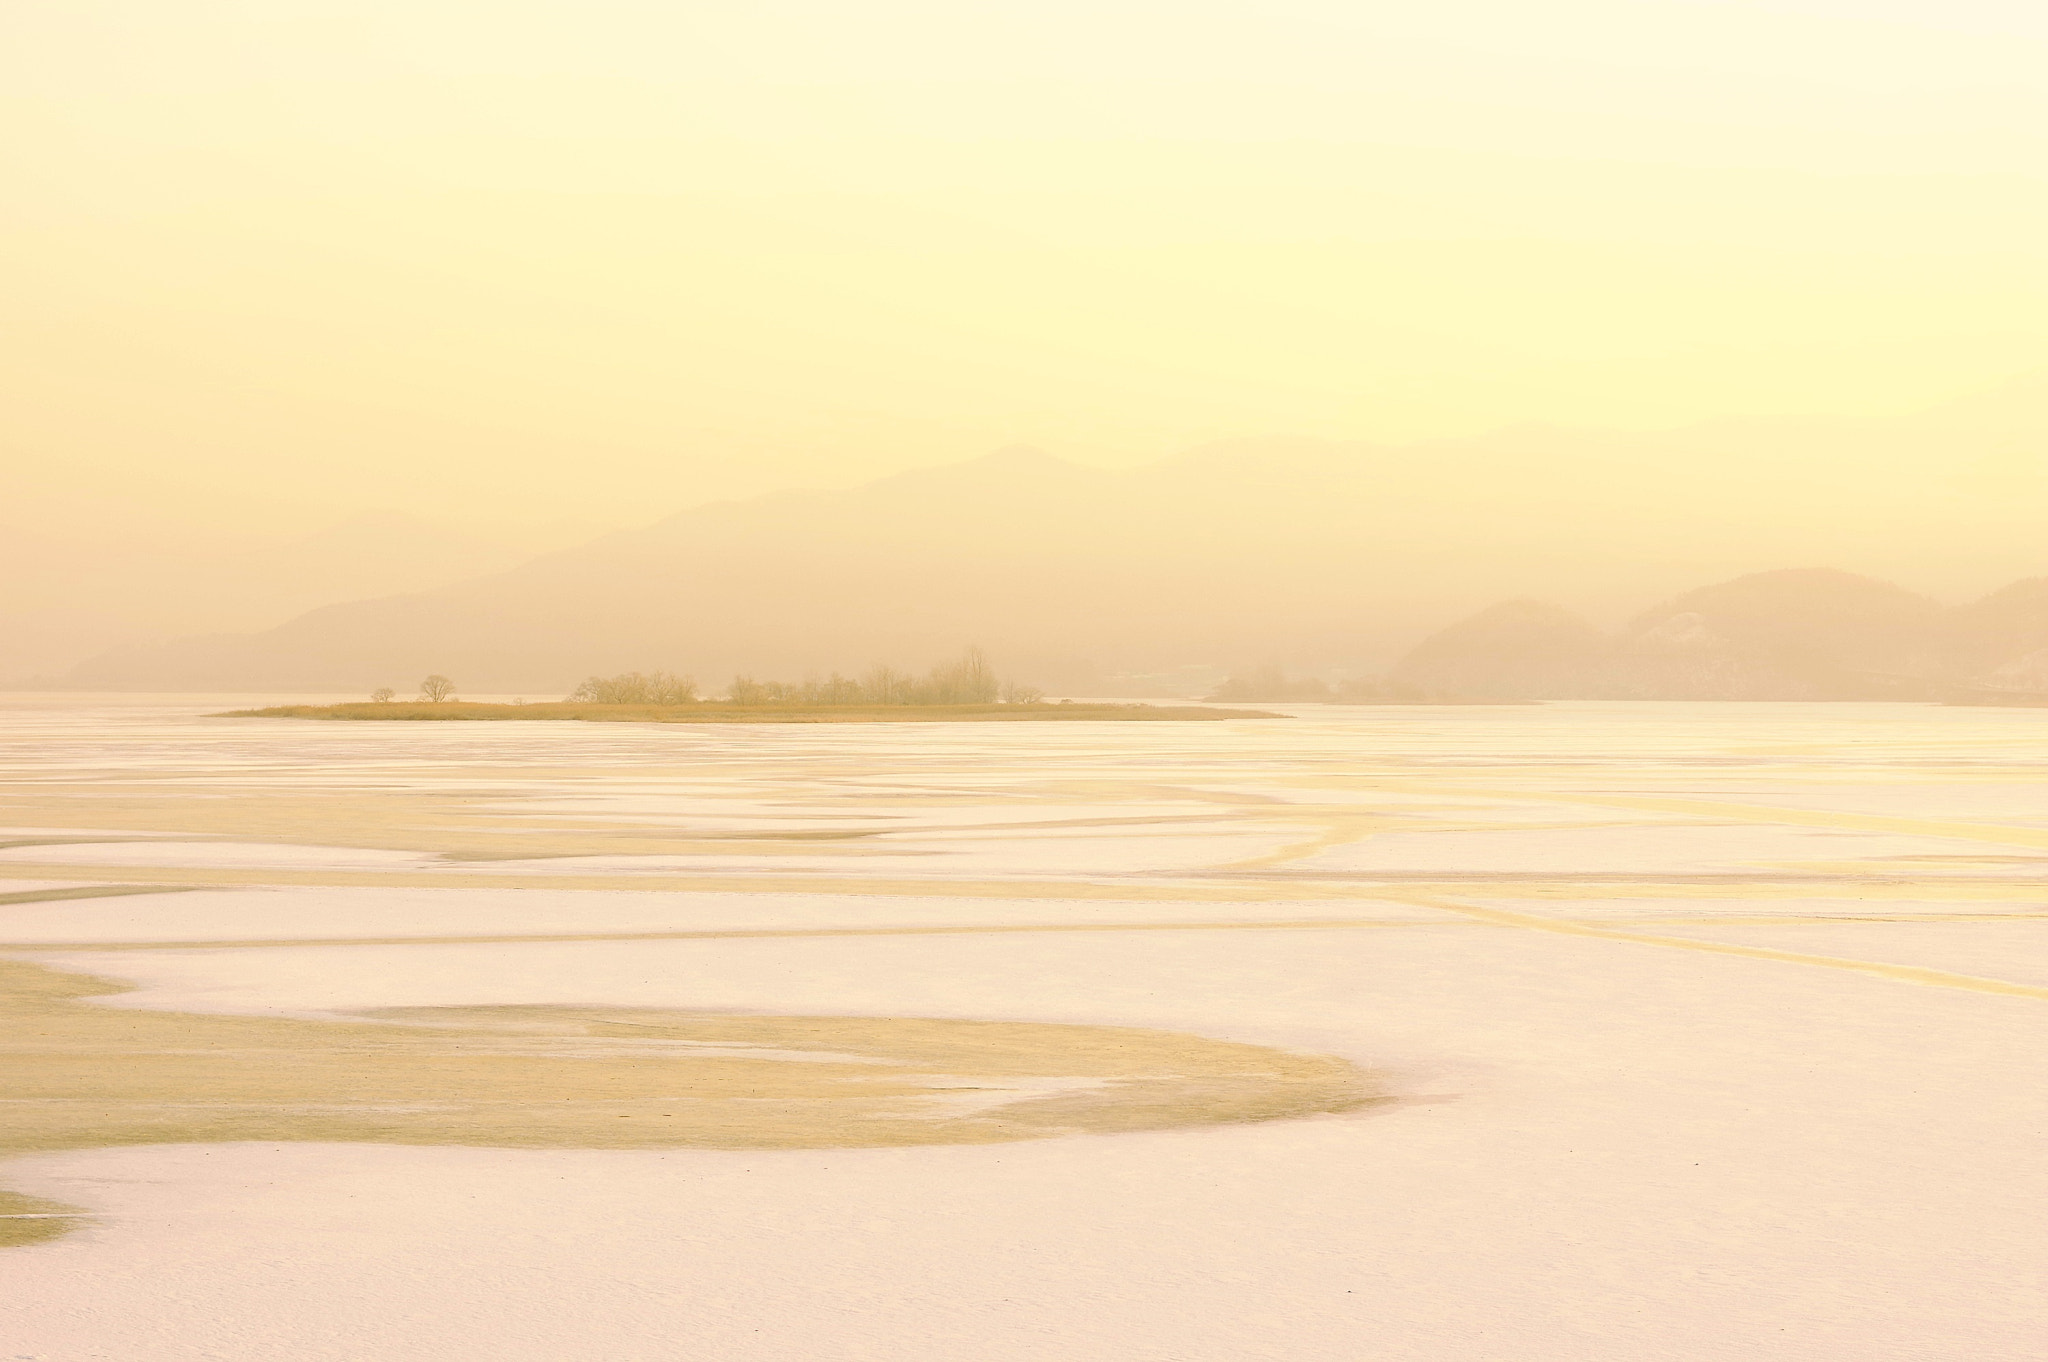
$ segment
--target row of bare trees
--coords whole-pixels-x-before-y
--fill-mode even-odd
[[[682,705],[694,703],[698,698],[694,679],[659,671],[646,674],[631,672],[609,677],[589,677],[567,697],[572,701],[581,703],[619,705]]]
[[[956,660],[933,667],[921,676],[883,666],[855,679],[838,674],[796,682],[762,681],[743,675],[735,677],[725,699],[737,706],[923,706],[1038,703],[1044,692],[1000,678],[980,648],[969,648]],[[587,677],[568,697],[571,702],[602,705],[681,706],[700,702],[695,679],[659,670]],[[420,682],[419,700],[438,704],[454,699],[454,682],[436,673]],[[393,703],[396,692],[382,687],[371,694],[372,703]]]
[[[733,704],[747,706],[828,706],[833,705],[924,706],[1032,703],[1042,699],[1042,692],[1000,679],[980,648],[970,648],[957,660],[934,667],[921,677],[882,665],[855,679],[834,673],[823,679],[810,678],[800,682],[759,681],[743,675],[735,678],[727,695]]]
[[[795,682],[760,680],[743,675],[734,678],[725,698],[734,705],[754,707],[907,706],[1035,703],[1044,697],[1037,689],[1001,680],[980,648],[969,648],[958,660],[936,666],[922,676],[881,666],[857,678],[837,674]],[[569,697],[572,701],[597,704],[680,705],[699,701],[694,680],[659,671],[587,678]]]

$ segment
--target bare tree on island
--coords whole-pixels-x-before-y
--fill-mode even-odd
[[[431,674],[420,683],[419,695],[422,700],[434,703],[444,702],[452,698],[455,688],[454,684],[450,678],[439,674]]]

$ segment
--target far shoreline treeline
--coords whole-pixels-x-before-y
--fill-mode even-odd
[[[748,707],[933,706],[1037,703],[1043,699],[1043,691],[999,677],[980,648],[967,648],[957,660],[935,666],[921,677],[880,665],[857,679],[834,672],[824,679],[808,678],[800,682],[761,681],[744,674],[735,676],[724,698],[727,704]],[[694,678],[659,671],[587,678],[566,699],[589,704],[683,705],[701,703]]]
[[[399,701],[389,689],[377,691],[368,702],[285,706],[231,712],[220,716],[393,721],[534,720],[694,723],[940,722],[1209,720],[1283,717],[1262,711],[1193,706],[1046,701],[1039,690],[1000,679],[979,648],[970,648],[956,661],[936,666],[921,677],[880,666],[859,679],[838,675],[792,683],[736,677],[723,700],[699,697],[694,679],[661,671],[589,677],[561,702],[469,703],[456,698],[453,680],[437,674],[422,680],[417,701]]]
[[[393,721],[569,721],[703,724],[1004,722],[1061,721],[1206,721],[1286,718],[1268,711],[1216,707],[1062,701],[971,705],[735,705],[725,701],[701,701],[679,705],[594,704],[573,702],[485,703],[448,700],[361,702],[326,705],[293,705],[227,712],[213,717]]]

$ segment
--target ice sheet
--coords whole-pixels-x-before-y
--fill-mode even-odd
[[[714,1004],[785,1010],[1112,1019],[1334,1051],[1392,1070],[1410,1104],[1362,1115],[1264,1127],[959,1150],[781,1154],[602,1154],[237,1147],[111,1152],[36,1160],[34,1191],[101,1206],[111,1217],[87,1237],[20,1255],[10,1337],[60,1357],[83,1336],[112,1357],[552,1357],[1296,1359],[2030,1357],[2042,1257],[2036,1209],[2048,1186],[2030,1134],[2047,1113],[2036,1004],[1899,986],[1833,972],[1511,932],[1294,934],[1255,931],[1150,937],[982,938],[438,947],[123,955],[70,962],[147,974],[154,1004],[311,1007],[501,1000]],[[1996,1081],[1970,1056],[1997,1055]]]
[[[1749,826],[1648,826],[1633,827],[1557,828],[1538,830],[1387,833],[1297,861],[1298,869],[1392,872],[1456,872],[1506,874],[1525,872],[1655,873],[1752,872],[1790,863],[1958,853],[1969,849],[1943,839],[1890,836],[1849,831]]]
[[[1893,963],[2026,983],[2048,988],[2048,905],[2043,905],[2037,918],[1992,922],[1860,922],[1717,925],[1710,928],[1682,925],[1657,928],[1675,936],[1739,943],[1809,954]]]
[[[65,865],[117,867],[209,868],[277,867],[302,868],[412,867],[427,863],[429,858],[414,853],[378,849],[282,845],[244,842],[128,840],[20,847],[0,849],[0,867],[12,860]]]
[[[1012,898],[990,900],[940,896],[697,893],[558,890],[267,888],[0,905],[0,949],[6,944],[549,935],[704,931],[861,930],[1007,925],[1086,926],[1119,923],[1154,924],[1261,921],[1442,921],[1444,916],[1398,902],[1362,898],[1225,902],[1158,898],[1136,901]]]
[[[37,885],[235,883],[172,894],[0,906],[0,939],[30,958],[140,983],[111,1005],[305,1013],[432,1003],[564,1003],[1133,1024],[1342,1055],[1382,1073],[1401,1101],[1339,1118],[975,1148],[649,1153],[250,1145],[86,1151],[12,1161],[0,1181],[98,1213],[84,1233],[0,1255],[0,1357],[172,1361],[522,1362],[571,1358],[944,1362],[1638,1362],[1642,1359],[2032,1362],[2044,1313],[2048,963],[2039,821],[2048,732],[2041,713],[1887,705],[1574,705],[1474,710],[1296,708],[1285,723],[957,726],[323,725],[204,719],[205,703],[0,701],[0,822],[28,836],[121,835],[118,849],[16,848],[0,868]],[[1901,964],[2012,983],[2010,996],[1835,967],[1829,960]],[[113,949],[161,942],[398,939],[398,944]],[[885,826],[882,838],[775,844],[780,832]],[[783,937],[522,941],[697,931],[780,931]],[[1696,944],[1795,952],[1813,964],[1704,952]],[[1579,922],[1657,937],[1656,943],[1561,934]]]

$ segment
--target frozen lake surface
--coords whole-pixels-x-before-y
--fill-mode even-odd
[[[2048,1191],[2048,711],[1878,705],[1576,704],[1507,708],[1299,708],[1289,720],[1188,724],[735,726],[305,723],[204,718],[248,698],[0,697],[0,953],[135,982],[116,1007],[302,1015],[376,1007],[541,1003],[1128,1025],[1342,1056],[1381,1076],[1395,1102],[1315,1119],[990,1145],[846,1150],[517,1150],[324,1144],[156,1146],[35,1155],[0,1167],[0,1183],[93,1211],[81,1233],[0,1254],[0,1355],[46,1362],[671,1360],[956,1362],[1638,1362],[1642,1359],[2033,1360],[2041,1355]]]

